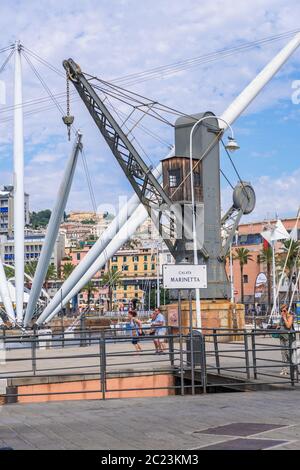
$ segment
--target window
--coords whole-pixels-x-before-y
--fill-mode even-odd
[[[124,291],[127,291],[128,286],[126,285],[124,285]]]
[[[181,178],[181,172],[180,168],[176,168],[178,169],[169,169],[169,184],[170,188],[179,186]]]
[[[147,271],[148,269],[148,265],[146,264],[144,264],[144,271]]]
[[[111,270],[112,268],[112,271],[117,271],[118,267],[116,266],[112,266]]]
[[[256,234],[240,235],[238,238],[238,244],[241,245],[257,245],[262,243],[262,236],[258,233]]]
[[[123,262],[127,262],[127,257],[125,256],[123,256]]]
[[[128,271],[128,265],[123,265],[122,267],[122,271]]]
[[[155,270],[156,267],[155,264],[152,264],[151,266],[151,270]]]
[[[80,253],[77,253],[77,260],[80,261]]]
[[[248,275],[243,275],[243,283],[246,284],[248,283]]]
[[[134,271],[138,271],[138,265],[134,265]]]
[[[194,182],[194,186],[198,186],[197,187],[201,186],[201,176],[199,172],[194,172],[193,177]]]
[[[132,258],[133,262],[138,262],[139,260],[139,256],[133,256]]]
[[[144,256],[144,261],[148,261],[148,256],[146,256],[148,255]]]
[[[113,256],[112,258],[112,262],[117,262],[117,256]]]

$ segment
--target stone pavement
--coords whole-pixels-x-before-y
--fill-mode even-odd
[[[136,399],[125,399],[102,401],[90,401],[21,405],[6,405],[0,408],[0,447],[11,447],[15,449],[122,449],[130,449],[187,450],[205,448],[213,445],[213,448],[255,448],[300,449],[300,394],[298,390],[292,391],[278,391],[212,394],[195,396]],[[221,428],[215,430],[210,428],[229,425],[235,423],[240,423],[229,427]]]

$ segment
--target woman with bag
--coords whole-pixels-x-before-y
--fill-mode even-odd
[[[288,333],[284,334],[279,334],[281,347],[282,361],[287,364],[290,364],[292,351],[290,349],[290,345],[294,339],[290,342],[289,336],[292,331],[294,331],[294,315],[288,311],[288,307],[285,303],[281,308],[281,317],[280,324],[278,327],[278,329],[286,331]],[[280,375],[284,376],[288,375],[288,367],[283,367],[280,373]]]
[[[135,347],[135,348],[138,353],[143,351],[142,350],[141,346],[139,343],[139,337],[144,335],[142,328],[142,322],[138,319],[137,318],[137,312],[131,309],[128,313],[129,318],[130,322],[130,327],[132,339],[132,343]]]

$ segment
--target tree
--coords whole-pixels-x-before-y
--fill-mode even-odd
[[[74,265],[70,262],[63,264],[61,271],[61,277],[64,281],[65,280],[68,278],[75,268],[75,265]],[[70,302],[67,302],[66,307],[66,312],[68,316],[70,312]]]
[[[46,291],[48,290],[48,281],[50,280],[57,279],[57,273],[55,265],[52,262],[48,267],[45,277],[44,281],[43,286]],[[24,269],[25,273],[33,279],[37,268],[38,263],[37,259],[33,261],[28,262],[30,263],[26,263]]]
[[[68,278],[75,268],[75,265],[72,263],[71,262],[67,262],[62,266],[61,273],[61,277],[64,281],[65,280]]]
[[[129,239],[127,242],[126,241],[122,247],[124,249],[132,250],[136,249],[141,246],[141,242],[137,239]]]
[[[45,278],[44,283],[44,287],[47,292],[48,288],[48,284],[49,280],[53,280],[57,279],[58,276],[56,268],[54,264],[52,262],[48,267]]]
[[[51,216],[51,210],[48,209],[37,212],[34,212],[30,213],[30,224],[31,224],[33,228],[45,227],[47,226]]]
[[[88,308],[90,307],[91,299],[91,297],[92,293],[97,291],[97,289],[94,285],[91,279],[83,288],[82,291],[88,292],[87,293],[87,304]]]
[[[106,286],[108,287],[109,305],[109,310],[112,310],[112,306],[113,302],[112,298],[113,294],[113,287],[116,285],[121,284],[122,273],[118,271],[111,270],[107,270],[103,275],[101,281],[101,286],[105,287]]]
[[[237,248],[235,252],[234,259],[238,260],[240,265],[241,286],[241,303],[244,303],[244,267],[248,262],[249,261],[253,261],[250,251],[246,248],[240,247],[242,248]]]
[[[150,309],[155,309],[157,305],[157,294],[156,287],[155,287],[151,289],[150,290],[150,300],[149,297],[149,290],[148,288],[145,292],[144,301],[145,310],[147,310],[150,306]],[[166,305],[170,304],[169,290],[162,287],[160,289],[160,305]]]
[[[285,273],[288,278],[289,282],[289,289],[288,296],[290,302],[292,293],[292,279],[295,274],[300,264],[299,262],[300,246],[300,242],[295,240],[285,240],[283,242],[281,252],[277,256],[278,263],[282,271],[285,266]]]
[[[37,268],[38,261],[34,260],[27,263],[25,263],[24,270],[25,273],[33,279]]]
[[[8,280],[14,277],[15,273],[14,275],[14,268],[6,266],[4,266],[4,270],[6,275],[7,280]]]
[[[260,262],[264,263],[266,264],[267,274],[267,280],[268,300],[268,305],[270,309],[271,303],[271,299],[272,285],[271,278],[272,264],[272,260],[273,254],[271,246],[268,245],[267,247],[263,247],[263,248],[260,253],[259,258]]]

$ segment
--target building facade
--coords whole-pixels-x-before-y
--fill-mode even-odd
[[[233,260],[233,275],[235,298],[236,301],[241,301],[241,282],[243,282],[244,290],[244,302],[250,309],[255,303],[259,303],[259,299],[255,298],[255,288],[257,276],[261,273],[267,274],[267,268],[266,263],[262,261],[262,254],[264,243],[261,232],[266,229],[269,223],[275,224],[277,220],[267,221],[269,222],[264,221],[242,224],[239,226],[237,240],[233,244],[232,250],[234,256],[237,249],[242,247],[248,249],[252,259],[247,262],[243,269],[243,280],[241,276],[240,262],[236,259]],[[284,226],[289,233],[294,229],[298,219],[294,218],[281,219]],[[282,242],[276,242],[276,252],[280,253],[282,249]],[[226,266],[228,277],[230,278],[229,260]],[[300,239],[300,230],[298,227],[297,232],[297,238]]]
[[[38,261],[41,253],[42,248],[45,238],[45,233],[36,231],[30,232],[26,231],[24,241],[24,260],[26,264],[33,261]],[[13,236],[1,236],[0,249],[0,255],[3,263],[10,265],[14,265],[14,240]],[[54,248],[51,258],[50,263],[54,264],[57,270],[59,269],[63,258],[65,253],[64,249],[65,247],[65,238],[63,233],[59,233]]]
[[[12,236],[13,232],[14,210],[14,190],[13,186],[4,186],[0,193],[0,235],[7,235]],[[29,224],[29,196],[26,192],[24,195],[25,200],[24,202],[24,206],[25,226]]]

